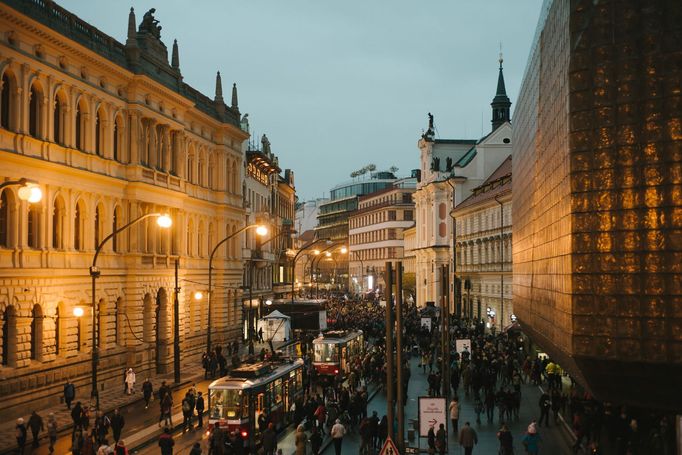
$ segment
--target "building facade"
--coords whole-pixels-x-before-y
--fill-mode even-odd
[[[295,231],[301,234],[310,230],[314,230],[318,223],[319,208],[321,204],[329,200],[325,198],[316,198],[318,199],[309,200],[298,204],[296,210]]]
[[[680,40],[669,39],[682,33],[681,21],[669,19],[682,16],[682,3],[655,0],[648,2],[548,1],[543,9],[519,95],[513,138],[513,213],[514,309],[525,331],[597,399],[652,408],[682,410],[678,378],[682,377],[682,195],[682,111],[680,103],[682,72],[678,63],[682,50]]]
[[[460,283],[462,312],[465,316],[485,321],[489,328],[501,330],[510,325],[513,319],[512,294],[512,243],[511,238],[512,220],[511,201],[512,163],[510,155],[491,175],[450,213],[456,224],[456,275]]]
[[[224,104],[219,76],[214,99],[210,99],[182,81],[177,42],[173,46],[171,62],[151,10],[138,25],[131,9],[126,44],[120,43],[53,3],[9,1],[0,4],[0,183],[28,176],[42,188],[44,198],[34,205],[20,199],[14,186],[6,186],[0,193],[0,313],[2,317],[0,417],[7,418],[24,413],[26,401],[39,408],[56,402],[67,377],[82,390],[89,390],[93,331],[98,331],[100,388],[120,387],[122,369],[132,367],[142,376],[172,371],[173,319],[179,318],[182,359],[198,355],[205,349],[208,307],[190,297],[194,290],[206,288],[209,250],[216,240],[236,231],[244,225],[241,189],[243,161],[242,144],[249,135],[240,129],[236,88],[230,106]],[[240,290],[243,263],[238,238],[218,251],[214,278],[224,285],[215,291],[211,327],[214,343],[219,344],[239,336],[241,319]],[[168,212],[174,222],[169,230],[160,230],[152,217],[133,225],[103,245],[97,264],[101,272],[93,299],[89,270],[96,248],[108,234],[143,215]],[[179,261],[180,314],[173,314],[175,261]],[[75,317],[74,307],[83,309],[83,317]],[[93,310],[98,324],[91,324]]]
[[[429,113],[429,126],[418,142],[420,153],[420,176],[414,196],[416,212],[416,235],[415,256],[417,305],[424,306],[428,302],[439,303],[443,293],[441,268],[447,266],[450,273],[450,312],[461,313],[461,290],[453,286],[453,250],[454,238],[453,220],[449,214],[452,209],[469,195],[471,190],[482,184],[504,161],[511,153],[511,127],[509,113],[510,102],[506,95],[502,67],[501,57],[496,94],[492,103],[492,132],[478,140],[462,139],[436,139],[435,134],[434,117]]]
[[[349,231],[348,254],[350,283],[349,288],[355,292],[364,292],[372,289],[381,291],[385,290],[385,261],[401,261],[404,257],[403,231],[414,226],[414,203],[412,198],[416,185],[416,179],[398,179],[393,186],[359,198],[358,209],[349,216]]]

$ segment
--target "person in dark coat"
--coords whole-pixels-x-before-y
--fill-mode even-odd
[[[173,448],[175,444],[170,431],[170,427],[165,427],[163,434],[159,438],[158,445],[161,450],[161,455],[173,455]]]
[[[79,427],[81,420],[82,412],[82,408],[81,403],[82,402],[78,401],[71,410],[71,416],[73,423],[74,427],[74,431]]]
[[[262,443],[265,455],[274,455],[277,448],[277,441],[276,434],[274,430],[274,425],[271,423],[269,423],[266,430],[262,433]]]
[[[210,448],[209,452],[214,455],[223,455],[224,452],[225,436],[223,431],[220,427],[219,422],[216,422],[214,425],[213,431],[210,438]]]
[[[189,454],[190,455],[202,455],[202,452],[201,445],[199,442],[195,442]]]
[[[149,378],[146,378],[142,385],[142,389],[143,395],[145,402],[145,409],[147,409],[153,395],[153,386]]]
[[[319,455],[323,440],[321,435],[317,428],[313,426],[312,433],[310,437],[311,446],[313,454],[314,455]]]
[[[116,408],[113,414],[110,419],[110,423],[112,430],[115,443],[119,443],[120,438],[122,430],[125,425],[125,420],[122,414],[120,413],[118,408]]]
[[[30,429],[33,437],[32,444],[33,449],[39,447],[39,435],[40,431],[44,431],[44,425],[42,417],[38,415],[36,411],[33,411],[28,421],[28,426]]]
[[[63,397],[64,395],[64,400],[67,406],[67,409],[71,409],[71,404],[75,397],[75,391],[76,393],[75,385],[71,383],[67,380],[66,384],[64,386]]]
[[[27,431],[25,423],[23,418],[18,418],[15,429],[18,452],[19,455],[23,455],[27,439]]]
[[[203,416],[205,408],[205,404],[202,392],[198,392],[198,396],[197,397],[195,406],[197,413],[198,424],[197,427],[202,429],[203,425]]]

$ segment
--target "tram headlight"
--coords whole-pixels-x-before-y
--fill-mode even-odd
[[[246,439],[248,436],[248,431],[246,430],[241,430],[241,433],[240,433],[243,439]]]

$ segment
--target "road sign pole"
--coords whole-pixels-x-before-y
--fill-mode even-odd
[[[396,305],[395,309],[396,325],[396,344],[397,388],[397,422],[398,426],[397,445],[401,454],[404,453],[405,445],[404,410],[405,396],[405,392],[403,372],[403,334],[402,293],[402,261],[396,262]]]
[[[394,418],[394,394],[393,348],[393,333],[394,327],[392,313],[393,270],[392,263],[387,261],[385,264],[386,290],[386,316],[385,320],[386,326],[386,357],[387,361],[386,374],[387,408],[388,430],[388,437],[393,440],[394,436],[393,426]]]

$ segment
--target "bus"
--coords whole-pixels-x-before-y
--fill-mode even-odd
[[[208,408],[209,431],[217,422],[223,430],[238,431],[248,447],[255,448],[260,445],[261,430],[258,425],[259,416],[264,415],[268,423],[273,423],[275,430],[280,430],[291,423],[291,416],[289,411],[295,400],[303,396],[303,371],[304,363],[302,359],[262,362],[243,365],[231,371],[230,374],[214,381],[209,385]]]
[[[313,365],[317,372],[319,377],[328,379],[332,379],[339,374],[344,378],[350,371],[359,356],[362,360],[365,348],[364,343],[364,336],[362,331],[329,331],[313,339]]]

